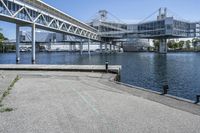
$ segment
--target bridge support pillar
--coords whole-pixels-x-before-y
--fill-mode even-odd
[[[36,48],[35,43],[35,24],[32,24],[32,64],[35,64],[35,51],[36,53],[35,48]]]
[[[76,43],[73,43],[72,48],[73,46],[73,52],[76,52]]]
[[[72,44],[70,42],[69,46],[69,50],[71,53],[72,49]]]
[[[115,45],[113,45],[113,50],[115,53],[116,48],[115,50]]]
[[[110,52],[112,52],[112,44],[110,44]]]
[[[82,56],[83,52],[83,42],[81,38],[79,49],[80,49],[80,53]]]
[[[100,53],[104,52],[102,50],[102,42],[100,42]]]
[[[159,49],[159,53],[164,54],[168,53],[167,52],[167,39],[160,39]]]
[[[116,42],[112,42],[112,49],[114,53],[115,51]]]
[[[118,48],[118,52],[121,52],[121,50],[120,46],[116,47]]]
[[[105,52],[109,51],[108,50],[107,43],[105,43]]]
[[[16,24],[16,63],[18,64],[20,61],[20,47],[19,49],[20,41],[20,26]]]
[[[90,56],[90,47],[91,41],[92,40],[88,39],[88,53]]]

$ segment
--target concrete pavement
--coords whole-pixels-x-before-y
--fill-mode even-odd
[[[33,71],[29,72],[25,71],[3,71],[3,72],[14,76],[18,75],[22,78],[16,82],[9,95],[3,101],[4,106],[8,107],[12,107],[15,111],[0,113],[0,132],[3,133],[80,133],[156,133],[199,133],[200,129],[200,115],[195,114],[183,109],[182,110],[145,98],[148,93],[148,98],[151,93],[146,92],[140,95],[136,95],[126,90],[135,88],[133,88],[122,86],[108,80],[115,78],[115,74],[76,72],[55,72]]]

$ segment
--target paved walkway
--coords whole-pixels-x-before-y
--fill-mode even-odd
[[[32,72],[12,71],[7,73],[20,76],[21,78],[12,89],[10,94],[3,101],[4,106],[14,108],[14,111],[8,112],[0,113],[0,133],[199,133],[200,129],[200,116],[186,111],[167,106],[163,104],[134,95],[127,91],[125,91],[117,84],[109,82],[108,79],[113,78],[114,75],[110,74],[75,72]]]

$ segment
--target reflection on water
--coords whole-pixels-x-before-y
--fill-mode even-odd
[[[162,55],[154,53],[124,53],[105,55],[93,54],[89,57],[86,53],[82,56],[77,53],[56,52],[44,53],[36,53],[36,60],[38,64],[88,64],[95,65],[102,64],[104,65],[106,60],[108,60],[110,64],[122,65],[122,69],[121,76],[122,82],[138,86],[157,91],[162,91],[162,86],[168,83],[169,87],[169,93],[176,96],[183,97],[188,99],[195,100],[195,96],[200,93],[200,53],[169,53],[166,55]],[[2,64],[15,63],[15,53],[9,53],[5,54],[0,54],[0,63]],[[31,63],[31,53],[21,53],[21,63],[26,64]]]

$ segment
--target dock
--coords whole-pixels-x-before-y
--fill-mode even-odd
[[[152,92],[136,88],[125,85],[115,80],[118,73],[108,72],[107,74],[104,66],[100,66],[96,67],[98,71],[95,71],[95,66],[90,67],[94,69],[88,72],[89,66],[82,66],[78,72],[77,67],[67,66],[53,66],[27,65],[26,67],[22,65],[0,65],[0,86],[4,87],[8,86],[15,81],[7,96],[2,101],[0,109],[7,108],[11,108],[13,111],[5,111],[0,113],[0,132],[5,133],[11,133],[15,132],[24,133],[46,133],[75,133],[108,133],[112,132],[117,133],[128,133],[132,132],[137,133],[167,133],[171,132],[182,133],[198,133],[200,130],[200,106],[195,104],[166,96],[162,96]],[[121,66],[113,66],[111,70],[116,72],[120,70]],[[19,80],[15,80],[17,76]],[[73,69],[73,71],[68,70]]]

